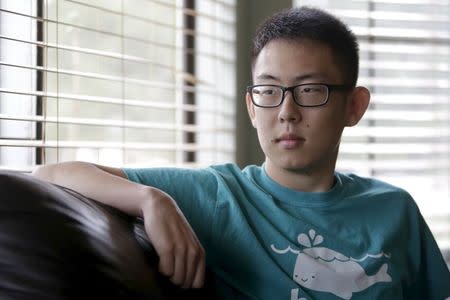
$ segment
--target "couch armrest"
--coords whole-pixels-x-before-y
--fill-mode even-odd
[[[141,220],[127,216],[119,211],[87,198],[71,190],[39,180],[29,175],[7,171],[0,171],[0,299],[82,299],[90,297],[99,297],[103,299],[172,299],[190,293],[201,298],[208,293],[213,292],[211,288],[194,291],[185,291],[175,287],[157,271],[157,256],[145,234]]]

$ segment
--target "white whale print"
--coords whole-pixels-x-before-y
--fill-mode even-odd
[[[384,282],[392,282],[391,276],[388,273],[388,265],[384,264],[380,267],[376,274],[371,276],[367,275],[365,271],[358,262],[360,262],[370,257],[374,258],[387,257],[391,256],[381,253],[374,255],[368,254],[364,257],[360,259],[355,259],[344,255],[331,249],[323,247],[311,247],[311,242],[307,235],[302,233],[298,236],[298,240],[301,245],[307,247],[301,251],[292,249],[289,245],[285,250],[279,250],[273,245],[271,245],[272,250],[277,253],[282,254],[289,252],[298,254],[295,265],[293,275],[293,280],[302,286],[312,290],[331,293],[343,299],[351,299],[353,293],[362,291],[377,283]],[[315,231],[311,229],[308,234],[312,241],[312,246],[315,246],[323,242],[323,238],[320,234],[316,236]],[[291,290],[291,300],[299,300],[298,295],[298,288]]]

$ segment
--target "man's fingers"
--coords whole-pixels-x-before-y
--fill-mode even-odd
[[[203,251],[203,250],[200,245],[196,242],[193,247],[189,248],[187,253],[186,260],[187,264],[186,265],[186,276],[184,282],[183,288],[192,288],[193,286],[193,282],[195,278],[195,275],[199,266],[199,261],[204,258]]]
[[[173,276],[175,267],[174,268],[175,263],[173,253],[171,252],[167,252],[161,251],[164,253],[159,254],[159,271],[164,275],[169,277]]]
[[[186,257],[185,252],[186,252],[185,248],[181,245],[176,248],[174,255],[175,262],[174,267],[174,272],[170,279],[175,284],[183,287],[185,279],[186,275]]]
[[[173,283],[184,288],[201,287],[203,284],[205,263],[204,250],[195,238],[188,241],[182,241],[178,240],[179,245],[173,247],[173,251],[169,253],[161,253],[160,258],[160,270],[164,275],[168,276]],[[194,284],[196,277],[198,282]]]
[[[205,263],[204,254],[202,251],[202,255],[203,254],[201,258],[198,262],[198,266],[197,266],[194,278],[192,285],[193,288],[199,288],[203,287],[205,276]]]

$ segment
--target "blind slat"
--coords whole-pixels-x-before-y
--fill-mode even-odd
[[[234,128],[219,127],[211,128],[201,128],[197,126],[184,124],[182,125],[178,125],[170,123],[165,124],[163,123],[147,122],[127,121],[110,119],[76,118],[56,116],[58,117],[50,116],[16,116],[4,114],[0,114],[0,120],[19,121],[24,121],[46,123],[48,123],[78,125],[86,125],[110,127],[132,128],[147,129],[152,129],[175,130],[190,132],[233,132]]]
[[[373,144],[363,143],[343,143],[340,147],[340,151],[344,153],[365,154],[363,153],[372,154],[403,154],[406,156],[410,154],[427,154],[431,155],[438,154],[449,154],[450,152],[448,145],[439,145],[441,144],[433,145],[425,145],[422,143],[407,143],[400,145],[395,144],[377,143]]]
[[[98,149],[102,148],[115,149],[140,150],[153,150],[176,151],[180,149],[184,151],[196,151],[200,150],[207,151],[214,151],[228,153],[235,151],[231,148],[222,147],[220,148],[212,147],[207,147],[196,144],[164,143],[143,143],[121,142],[107,142],[99,140],[95,141],[65,141],[61,140],[57,141],[48,140],[44,142],[35,140],[23,140],[19,141],[17,140],[1,139],[2,146],[15,147],[44,148],[59,148],[64,149],[73,148],[71,149],[86,148]]]
[[[195,105],[171,103],[160,103],[153,101],[115,98],[105,97],[98,97],[82,95],[77,95],[61,93],[56,93],[33,91],[16,90],[0,88],[0,97],[2,93],[14,95],[31,96],[45,97],[46,98],[64,99],[97,103],[108,104],[122,105],[129,107],[151,108],[169,110],[178,110],[188,112],[193,112],[214,114],[220,117],[230,118],[234,116],[234,113],[223,110],[224,111],[218,111],[210,107],[199,107]]]

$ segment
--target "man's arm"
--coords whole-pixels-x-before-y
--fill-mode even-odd
[[[204,281],[205,261],[204,251],[195,234],[174,200],[169,195],[158,189],[129,181],[121,169],[114,168],[82,162],[65,162],[57,164],[51,164],[39,167],[31,174],[40,179],[69,188],[97,201],[116,208],[130,215],[143,217],[146,231],[160,259],[159,268],[162,273],[171,278],[172,282],[186,288],[202,286]]]
[[[128,214],[135,216],[143,216],[142,208],[145,201],[148,201],[152,188],[128,181],[123,171],[119,169],[82,162],[64,162],[64,163],[44,165],[35,169],[32,175],[40,179],[72,189],[84,195],[85,196],[114,207]]]

